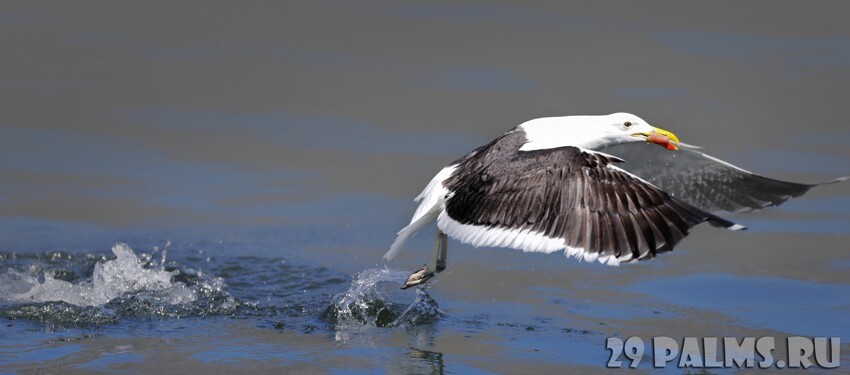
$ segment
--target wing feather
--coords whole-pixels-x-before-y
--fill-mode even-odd
[[[671,195],[705,211],[719,213],[745,212],[781,204],[789,199],[803,195],[815,186],[845,180],[841,178],[823,183],[807,184],[776,180],[747,171],[717,158],[691,148],[683,148],[673,152],[661,149],[653,145],[638,143],[631,143],[606,148],[606,152],[614,153],[628,161],[623,168],[646,180]]]
[[[479,246],[506,246],[528,251],[554,251],[560,249],[587,260],[597,259],[607,264],[638,259],[650,259],[658,253],[670,250],[687,235],[692,227],[704,221],[727,227],[734,224],[676,199],[658,188],[613,165],[618,159],[572,147],[515,153],[491,152],[485,147],[457,167],[457,171],[445,183],[449,194],[438,224],[444,232],[464,242]]]

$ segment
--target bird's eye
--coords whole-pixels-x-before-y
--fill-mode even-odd
[[[623,123],[623,127],[628,128],[632,126],[633,124],[631,122],[627,121]]]

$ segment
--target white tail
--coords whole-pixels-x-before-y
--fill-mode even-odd
[[[442,204],[436,204],[429,210],[420,216],[413,222],[398,232],[398,235],[391,246],[388,252],[383,256],[384,260],[391,260],[396,256],[408,239],[417,233],[423,228],[435,221],[442,209]]]
[[[444,200],[445,196],[449,191],[443,186],[443,182],[450,177],[457,167],[457,165],[452,165],[444,168],[436,174],[423,190],[414,200],[418,205],[416,210],[410,222],[412,224],[417,221],[420,217],[424,215],[436,205],[441,204]]]
[[[422,192],[415,199],[418,205],[409,225],[398,232],[398,236],[394,241],[389,250],[383,257],[384,260],[392,260],[398,253],[407,240],[423,228],[436,220],[442,210],[448,190],[443,186],[443,182],[451,176],[458,165],[452,165],[444,168],[434,176]]]

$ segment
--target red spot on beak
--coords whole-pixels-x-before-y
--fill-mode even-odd
[[[676,150],[679,148],[675,144],[671,142],[669,137],[659,134],[653,133],[647,138],[647,142],[649,142],[664,147],[668,150]]]

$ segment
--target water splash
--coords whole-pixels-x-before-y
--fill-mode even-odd
[[[354,278],[349,289],[345,292],[335,296],[327,310],[325,315],[333,324],[338,333],[347,333],[367,330],[377,327],[384,327],[415,326],[429,323],[434,321],[443,315],[437,303],[427,292],[424,288],[416,288],[414,293],[399,290],[400,285],[406,280],[409,272],[386,269],[370,269],[358,273]]]
[[[164,265],[164,257],[158,262],[154,262],[148,254],[136,255],[130,247],[121,242],[111,247],[115,259],[97,258],[89,255],[78,259],[69,254],[53,253],[33,264],[25,265],[17,269],[9,268],[0,277],[0,304],[9,306],[0,311],[0,315],[12,319],[23,318],[62,327],[71,327],[114,323],[121,317],[178,317],[194,315],[215,315],[233,313],[239,304],[225,291],[223,279],[207,277],[201,273]],[[91,277],[82,276],[91,269]]]
[[[0,278],[3,285],[0,289],[0,298],[10,302],[21,303],[64,302],[81,307],[103,305],[127,293],[143,291],[161,291],[160,295],[167,303],[174,304],[191,302],[197,299],[197,295],[180,282],[172,282],[173,277],[180,271],[168,271],[162,268],[145,268],[144,264],[126,244],[118,243],[112,249],[115,259],[95,264],[91,280],[76,283],[54,278],[53,272],[46,272],[40,277],[30,272],[22,272],[11,270]]]

